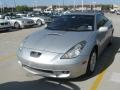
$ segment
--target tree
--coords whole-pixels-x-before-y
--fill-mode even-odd
[[[20,12],[21,11],[32,11],[32,8],[27,6],[17,6],[16,9],[16,11]]]
[[[69,10],[67,6],[65,7],[64,5],[64,11],[65,11]]]
[[[102,5],[102,10],[109,11],[110,9],[111,7],[112,9],[112,5]]]

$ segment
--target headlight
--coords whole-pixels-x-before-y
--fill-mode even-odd
[[[22,42],[19,47],[18,50],[20,52],[22,52],[23,46],[23,42]]]
[[[19,52],[22,52],[23,47],[19,47],[21,48],[18,48]]]
[[[27,23],[24,21],[22,21],[22,23]]]
[[[43,19],[40,19],[44,24],[45,20]]]
[[[8,21],[8,25],[11,25],[10,21],[9,23]]]
[[[80,54],[82,50],[85,46],[86,45],[86,41],[83,41],[79,43],[66,52],[61,58],[62,59],[69,59],[74,58],[80,55]]]

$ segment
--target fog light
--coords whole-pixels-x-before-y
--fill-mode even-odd
[[[70,72],[68,71],[62,71],[63,74],[68,74]]]
[[[22,64],[19,60],[18,62],[22,67]]]

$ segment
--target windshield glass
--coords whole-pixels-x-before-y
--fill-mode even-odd
[[[23,14],[25,15],[21,15],[21,17],[27,17],[27,15]]]
[[[30,14],[27,16],[32,17],[38,17],[38,15],[34,14]]]
[[[4,19],[5,18],[1,15],[0,14],[0,19]]]
[[[67,31],[90,31],[94,30],[94,16],[92,15],[64,15],[62,16],[61,16],[53,21],[52,23],[47,26],[47,29],[52,30],[59,30],[62,31],[60,30]]]
[[[14,15],[10,16],[11,19],[15,19],[22,18],[18,15]]]

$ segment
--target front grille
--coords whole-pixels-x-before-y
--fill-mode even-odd
[[[1,23],[1,25],[4,25],[4,23]]]
[[[5,22],[7,23],[3,23],[6,25],[8,25],[8,22]]]
[[[41,53],[39,52],[32,51],[30,54],[31,57],[36,57],[34,58],[40,57]]]
[[[1,23],[1,25],[8,25],[8,22],[4,22],[6,23]]]
[[[33,21],[29,21],[26,23],[30,24],[34,22]]]
[[[51,73],[52,75],[53,71],[47,70],[38,69],[34,68],[24,65],[22,65],[26,68],[37,72],[50,73]]]

